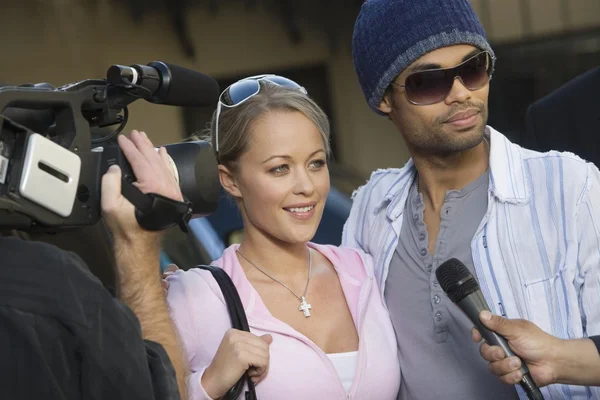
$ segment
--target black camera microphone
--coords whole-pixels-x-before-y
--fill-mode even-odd
[[[461,261],[455,258],[446,261],[436,269],[436,275],[438,282],[451,301],[461,308],[475,325],[488,344],[499,346],[503,349],[507,357],[515,356],[504,337],[490,330],[480,321],[479,314],[485,310],[490,311],[488,306],[482,294],[478,283],[475,278]],[[532,377],[525,363],[523,361],[520,368],[523,378],[520,383],[528,398],[532,400],[543,400],[544,398]]]
[[[111,66],[107,72],[107,81],[114,85],[130,84],[134,86],[140,86],[148,90],[148,95],[145,99],[154,103],[159,104],[188,107],[216,106],[219,95],[219,87],[217,82],[212,78],[199,72],[175,65],[169,64],[159,61],[153,61],[147,65],[135,64],[130,66],[116,65]]]

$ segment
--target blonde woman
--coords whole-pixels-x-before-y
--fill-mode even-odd
[[[182,339],[190,371],[188,386],[192,399],[216,399],[222,397],[247,370],[255,383],[258,399],[395,399],[399,388],[400,376],[394,332],[373,274],[372,260],[359,250],[310,243],[318,227],[330,186],[327,162],[330,150],[328,118],[299,84],[279,76],[267,75],[244,79],[227,88],[222,94],[212,122],[210,135],[219,163],[220,180],[224,189],[238,204],[244,223],[243,239],[240,245],[231,245],[214,264],[227,272],[238,290],[249,322],[251,333],[230,329],[230,322],[221,291],[210,273],[202,270],[179,271],[169,277],[168,301],[172,318]]]

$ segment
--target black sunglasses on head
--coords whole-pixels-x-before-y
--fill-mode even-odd
[[[409,102],[415,105],[429,105],[441,102],[447,97],[451,90],[456,78],[459,78],[462,83],[468,90],[473,91],[478,90],[485,86],[490,81],[493,67],[493,57],[489,52],[483,51],[466,60],[457,66],[450,68],[426,70],[413,73],[406,78],[404,84],[398,84],[393,82],[392,85],[405,88],[405,93]]]

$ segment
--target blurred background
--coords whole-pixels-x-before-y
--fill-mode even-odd
[[[239,78],[260,73],[277,73],[299,81],[331,117],[333,151],[332,182],[339,195],[333,202],[338,211],[324,229],[331,228],[324,241],[336,243],[349,203],[348,195],[368,178],[370,172],[378,168],[401,167],[409,158],[401,138],[387,119],[377,116],[368,108],[357,81],[351,58],[351,34],[354,21],[363,0],[5,0],[0,3],[1,81],[10,84],[48,82],[56,86],[88,78],[104,77],[111,64],[145,64],[156,59],[197,70],[216,78],[222,89]],[[574,77],[600,64],[600,0],[471,0],[499,58],[491,85],[490,124],[517,142],[524,131],[527,107]],[[212,108],[182,109],[139,101],[129,106],[129,122],[125,130],[144,130],[157,145],[175,142],[204,127],[213,112]],[[184,265],[208,261],[220,245],[207,252],[204,246],[175,240],[173,249],[166,252],[164,262],[174,260]],[[214,240],[221,239],[224,245],[235,240],[235,222],[217,232]],[[232,207],[222,209],[212,222],[222,224],[233,211]]]

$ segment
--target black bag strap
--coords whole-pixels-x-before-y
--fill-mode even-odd
[[[195,267],[210,271],[218,284],[223,294],[231,321],[232,328],[244,331],[250,332],[248,321],[240,298],[237,290],[228,274],[219,267],[202,265],[199,265]],[[245,400],[256,400],[255,386],[246,372],[238,381],[225,395],[222,400],[237,400],[244,387],[244,384],[247,384],[248,389],[245,393]]]

